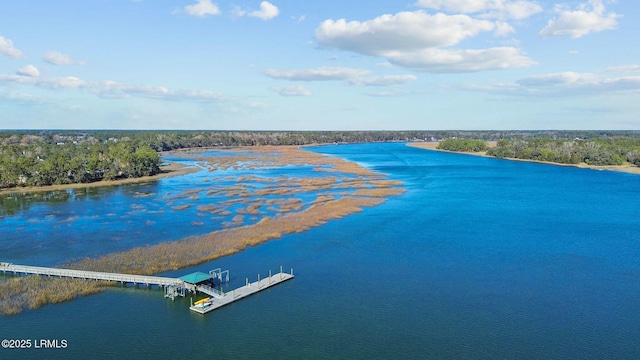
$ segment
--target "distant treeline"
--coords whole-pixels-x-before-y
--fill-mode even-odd
[[[623,163],[628,161],[638,165],[638,150],[636,146],[640,140],[640,131],[390,131],[124,131],[102,130],[17,130],[13,131],[0,131],[0,188],[93,182],[103,180],[144,176],[158,173],[161,159],[157,152],[188,148],[227,146],[292,145],[336,143],[356,143],[402,141],[439,141],[444,139],[457,138],[453,143],[446,139],[441,146],[447,146],[454,151],[484,151],[485,141],[495,141],[501,139],[497,148],[489,149],[490,154],[499,157],[511,157],[568,163],[580,161],[598,165]]]
[[[481,131],[461,131],[455,130],[427,131],[177,131],[173,130],[153,131],[77,130],[25,130],[23,131],[0,131],[0,145],[40,142],[51,144],[64,143],[71,141],[83,142],[87,141],[106,142],[116,140],[130,141],[136,146],[146,145],[158,151],[164,151],[195,147],[276,145],[297,145],[335,143],[354,143],[404,141],[437,141],[448,138],[473,139],[492,141],[503,139],[523,140],[541,138],[563,140],[617,137],[640,138],[640,131],[505,131],[501,130]]]
[[[488,148],[487,143],[481,140],[463,139],[446,139],[440,142],[437,148],[443,150],[472,152],[487,151],[487,155],[503,158],[512,158],[570,164],[586,163],[592,165],[621,165],[628,163],[640,166],[640,138],[602,138],[563,140],[545,139],[512,140],[506,139],[501,139],[497,141],[496,147]]]

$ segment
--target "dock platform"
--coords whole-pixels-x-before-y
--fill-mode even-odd
[[[208,301],[209,305],[196,306],[196,305],[190,307],[190,310],[202,314],[204,314],[224,306],[273,286],[294,278],[293,272],[290,274],[281,272],[258,281],[252,283],[248,283],[244,286],[225,293],[221,297],[216,296]]]

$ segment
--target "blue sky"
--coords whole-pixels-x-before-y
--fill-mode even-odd
[[[395,0],[339,1],[275,0],[271,1],[161,0],[40,0],[0,1],[0,129],[171,129],[272,130],[601,129],[640,130],[640,49],[636,42],[640,33],[640,9],[637,2],[626,0],[540,1],[514,0]]]

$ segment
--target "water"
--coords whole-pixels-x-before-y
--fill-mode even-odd
[[[395,144],[327,145],[312,150],[349,159],[404,182],[407,192],[380,205],[300,234],[290,235],[214,262],[167,274],[178,275],[220,267],[231,269],[233,288],[279,267],[295,267],[296,279],[204,316],[188,311],[189,299],[166,300],[159,290],[120,288],[0,320],[0,338],[33,339],[67,339],[66,349],[0,350],[0,358],[107,358],[338,359],[553,358],[634,359],[640,357],[640,243],[636,234],[640,216],[640,177],[633,175],[509,161],[421,150]],[[131,246],[180,236],[186,231],[209,232],[215,225],[192,226],[194,212],[172,210],[163,204],[168,196],[203,180],[200,173],[150,184],[101,190],[87,200],[35,204],[0,219],[3,234],[24,233],[23,239],[0,240],[2,259],[18,263],[55,264],[70,257]],[[105,241],[91,224],[104,224],[108,239],[136,224],[153,221],[155,225],[145,225],[134,240]],[[86,244],[66,240],[88,233],[95,237]],[[109,221],[104,210],[126,217],[121,221]],[[147,212],[125,210],[136,204],[145,206]],[[21,246],[41,242],[26,254]],[[58,225],[61,233],[43,230]],[[64,223],[71,212],[77,219]],[[135,197],[136,192],[154,194]]]

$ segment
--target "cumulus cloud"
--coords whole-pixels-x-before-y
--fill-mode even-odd
[[[513,1],[509,0],[419,0],[415,5],[421,7],[443,11],[451,13],[476,14],[481,17],[519,20],[524,19],[542,11],[542,7],[538,4],[531,1],[517,0]]]
[[[362,22],[358,21],[334,20],[325,20],[315,31],[316,40],[323,47],[349,50],[368,55],[383,55],[387,52],[416,50],[430,47],[455,45],[465,38],[471,37],[483,32],[492,31],[496,26],[490,21],[474,19],[466,15],[447,15],[440,13],[431,15],[421,11],[414,12],[401,12],[395,15],[383,15],[371,20]]]
[[[84,62],[78,61],[75,60],[68,55],[55,51],[49,51],[43,56],[43,60],[48,63],[55,65],[72,65],[76,64],[80,65],[84,65]]]
[[[217,5],[212,3],[211,0],[197,0],[197,3],[193,5],[189,5],[185,6],[184,10],[187,14],[198,17],[204,17],[208,15],[217,15],[221,13]]]
[[[260,10],[254,11],[249,13],[248,16],[253,17],[259,18],[263,20],[269,20],[275,18],[279,13],[278,7],[267,1],[262,1],[260,4]]]
[[[318,81],[341,80],[346,80],[360,76],[362,76],[370,73],[370,70],[352,68],[336,67],[319,67],[319,68],[296,70],[285,70],[269,69],[265,71],[266,75],[274,79],[282,79],[294,81]]]
[[[557,5],[555,11],[559,14],[557,18],[549,20],[547,24],[539,33],[540,36],[547,37],[568,36],[572,38],[579,38],[585,35],[592,33],[615,29],[617,26],[617,19],[620,15],[610,12],[606,12],[605,7],[602,0],[590,0],[586,3],[582,3],[574,10],[570,9],[563,5]]]
[[[16,74],[24,76],[32,77],[36,77],[40,76],[40,72],[39,71],[34,65],[30,64],[16,71]]]
[[[403,12],[393,15],[384,15],[368,21],[325,20],[315,31],[315,37],[321,47],[345,50],[367,55],[386,58],[389,63],[421,71],[434,72],[466,72],[529,66],[535,63],[515,47],[505,47],[475,50],[441,49],[443,47],[451,47],[466,39],[484,32],[493,32],[497,35],[506,35],[514,30],[511,26],[502,22],[494,22],[473,18],[467,15],[448,15],[440,13],[431,15],[421,11]]]
[[[352,79],[347,82],[351,85],[360,86],[387,86],[403,84],[413,81],[417,80],[417,76],[413,75],[387,75],[383,76],[379,76],[365,77]]]
[[[20,58],[24,57],[23,52],[18,49],[14,47],[13,42],[9,39],[0,36],[0,54],[14,58]]]
[[[276,92],[283,96],[310,96],[311,92],[298,84],[293,85],[285,86],[275,86],[270,88],[271,90]]]

